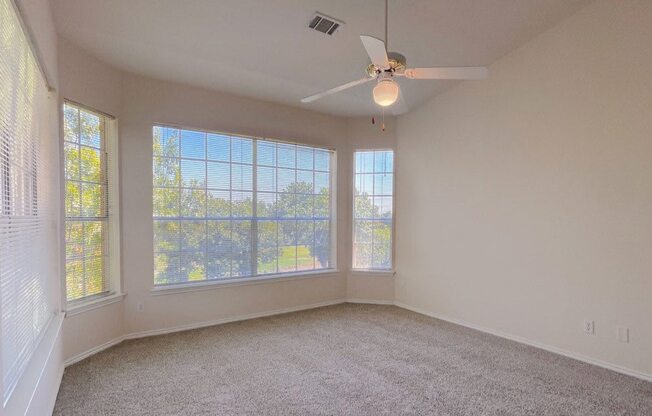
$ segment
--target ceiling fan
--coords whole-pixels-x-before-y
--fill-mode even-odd
[[[470,79],[482,79],[488,77],[488,71],[486,67],[446,67],[406,68],[406,58],[398,52],[387,52],[387,38],[388,0],[385,0],[385,41],[368,35],[361,35],[360,39],[371,61],[367,67],[365,77],[301,99],[301,103],[309,103],[344,90],[376,80],[377,84],[373,89],[373,98],[375,103],[383,107],[390,106],[400,99],[400,87],[393,78],[402,77],[409,79],[465,80]]]

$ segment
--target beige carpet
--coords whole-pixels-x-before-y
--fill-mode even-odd
[[[652,415],[652,384],[540,350],[390,306],[344,304],[335,306],[125,342],[66,369],[54,415],[445,415]]]

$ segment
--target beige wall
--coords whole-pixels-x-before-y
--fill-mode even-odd
[[[598,1],[492,65],[489,80],[463,83],[398,120],[398,207],[398,226],[397,301],[418,309],[647,374],[652,376],[652,255],[652,135],[652,1]],[[630,343],[621,343],[616,339],[617,326],[630,327]],[[584,319],[595,319],[595,335],[583,334],[582,325]]]
[[[337,151],[338,171],[348,163],[345,122],[341,119],[279,105],[262,102],[132,75],[123,75],[122,117],[120,121],[123,241],[123,277],[125,290],[128,294],[125,301],[125,329],[126,333],[171,327],[342,299],[345,295],[346,273],[342,272],[308,278],[230,287],[217,287],[213,289],[153,296],[152,193],[152,124],[165,123],[202,129],[297,141],[303,143],[334,147]],[[338,242],[348,225],[343,195],[346,184],[344,175],[338,175],[338,215],[343,216],[338,223]],[[339,244],[338,259],[345,257],[346,244]],[[138,302],[143,302],[145,310],[141,313],[135,311]]]

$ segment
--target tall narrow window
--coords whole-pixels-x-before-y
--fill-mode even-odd
[[[111,181],[109,169],[109,141],[107,137],[108,124],[111,120],[105,116],[66,101],[63,112],[64,116],[65,198],[66,280],[67,301],[74,302],[95,298],[107,294],[116,289],[111,287],[109,254],[111,245],[110,239],[113,213],[109,208],[109,182]]]
[[[394,175],[393,156],[393,151],[388,150],[355,151],[354,184],[353,269],[386,271],[393,268],[392,244],[393,240],[393,179]]]
[[[22,375],[57,309],[52,295],[57,289],[52,286],[52,277],[56,274],[58,255],[56,233],[53,226],[55,220],[53,194],[57,171],[53,161],[58,153],[56,142],[50,138],[48,89],[26,35],[23,31],[18,13],[10,0],[0,0],[0,216],[0,387],[2,403],[7,400]]]
[[[159,126],[153,128],[153,205],[155,264],[155,284],[159,285],[218,279],[224,279],[321,270],[333,268],[331,190],[333,152],[329,150],[237,136]]]

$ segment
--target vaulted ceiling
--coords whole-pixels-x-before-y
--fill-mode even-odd
[[[61,36],[109,64],[130,72],[342,116],[378,115],[379,109],[371,99],[372,82],[310,104],[300,104],[302,97],[363,77],[368,60],[359,38],[360,33],[382,38],[384,29],[384,0],[52,0],[58,30]],[[443,66],[488,65],[587,4],[588,0],[389,0],[389,49],[407,56],[408,66]],[[413,108],[452,85],[455,81],[421,81],[400,79],[400,83],[407,108]],[[307,25],[315,10],[345,22],[343,28],[332,37],[308,29]]]

